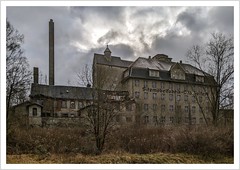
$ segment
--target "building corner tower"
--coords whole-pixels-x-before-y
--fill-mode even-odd
[[[50,19],[49,24],[49,85],[54,85],[54,23],[52,19]]]

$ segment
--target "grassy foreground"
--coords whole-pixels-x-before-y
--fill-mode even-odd
[[[189,164],[203,164],[216,163],[233,164],[233,157],[224,157],[218,156],[214,158],[204,158],[196,155],[182,154],[159,153],[153,154],[136,154],[121,153],[117,154],[105,154],[98,156],[88,156],[80,154],[67,154],[35,155],[31,154],[13,155],[7,155],[7,164],[83,164],[81,163],[94,164],[100,163],[105,164],[133,164],[137,163],[141,164],[145,164],[149,163],[154,164],[176,164],[180,163]]]

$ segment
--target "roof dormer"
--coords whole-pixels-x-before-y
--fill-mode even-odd
[[[185,80],[186,79],[185,75],[185,71],[183,67],[178,63],[176,63],[173,65],[172,66],[170,70],[171,75],[171,79]]]

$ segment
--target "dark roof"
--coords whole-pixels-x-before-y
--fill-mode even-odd
[[[186,79],[184,80],[176,80],[171,78],[170,71],[159,71],[159,77],[153,77],[149,76],[149,69],[147,68],[132,67],[127,70],[129,72],[129,76],[127,78],[131,77],[134,78],[138,78],[154,80],[158,80],[173,81],[184,82],[188,82],[200,84],[203,84],[203,83],[199,82],[196,82],[196,75],[192,74],[190,74],[186,73]],[[214,85],[215,82],[213,77],[211,76],[205,76],[204,79],[204,85],[205,84],[210,84]],[[125,80],[124,78],[123,82]]]
[[[13,106],[13,108],[14,108],[18,107],[23,106],[27,107],[33,105],[37,105],[41,107],[42,107],[44,106],[36,102],[26,101],[24,102]]]
[[[73,99],[75,99],[91,100],[92,98],[92,90],[93,89],[84,87],[66,86],[58,86],[46,85],[36,84],[32,84],[30,97],[39,96],[43,96],[53,98]]]
[[[131,67],[146,68],[154,70],[166,71],[170,71],[171,67],[177,63],[175,62],[171,62],[159,60],[152,58],[152,59],[140,57],[138,59],[133,62],[130,66]],[[188,64],[178,63],[184,70],[187,74],[193,74],[197,75],[204,76],[205,73],[197,68],[192,66]]]
[[[108,60],[105,56],[101,54],[97,54],[95,53],[94,55],[94,59],[97,64],[109,65],[110,66],[123,67],[127,68],[128,67],[134,62],[131,61],[123,60],[119,57],[113,56],[111,56],[111,60]]]

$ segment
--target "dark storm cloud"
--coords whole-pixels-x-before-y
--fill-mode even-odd
[[[83,23],[89,22],[89,18],[93,19],[97,23],[101,22],[102,20],[106,25],[108,24],[112,24],[112,22],[120,22],[124,17],[124,7],[119,7],[103,6],[101,7],[97,6],[90,6],[86,7],[70,7],[71,13],[74,17],[80,17]]]
[[[112,55],[116,56],[120,56],[123,59],[129,59],[127,60],[133,59],[134,55],[134,49],[130,46],[126,44],[119,43],[119,44],[114,45],[110,45],[109,48],[112,49]]]
[[[68,85],[70,79],[70,85],[76,85],[76,72],[82,69],[86,63],[91,65],[94,53],[103,53],[108,43],[113,56],[118,56],[126,60],[134,60],[138,57],[144,57],[153,56],[159,53],[164,53],[173,59],[173,61],[185,60],[185,54],[188,48],[195,44],[200,44],[206,42],[211,32],[218,31],[228,34],[233,34],[233,7],[161,7],[157,6],[151,7],[110,7],[94,7],[82,6],[80,7],[7,7],[7,16],[10,21],[25,37],[25,45],[24,43],[25,54],[28,58],[31,67],[38,66],[42,73],[48,75],[48,22],[51,17],[54,21],[55,25],[55,62],[56,84],[61,84]]]
[[[203,29],[207,28],[208,24],[208,19],[203,15],[205,11],[201,8],[200,7],[198,8],[189,8],[185,11],[179,14],[176,20],[176,23],[180,22],[182,24],[187,27],[190,31],[197,32],[203,31]]]
[[[110,42],[115,40],[116,39],[121,37],[122,36],[123,36],[121,33],[115,30],[111,29],[112,30],[109,30],[106,34],[99,38],[97,42],[101,44],[109,44]]]
[[[209,11],[209,19],[211,23],[211,27],[215,27],[218,31],[227,33],[228,35],[229,33],[233,34],[233,30],[234,16],[233,18],[234,12],[233,7],[216,7]]]
[[[183,59],[185,58],[185,54],[188,48],[191,47],[191,46],[193,42],[191,36],[180,36],[172,32],[163,37],[159,36],[156,37],[152,44],[152,51],[154,51],[156,53],[151,55],[154,55],[158,53],[162,53],[167,55],[171,58],[173,58],[173,61],[177,61],[182,60],[187,61]]]

